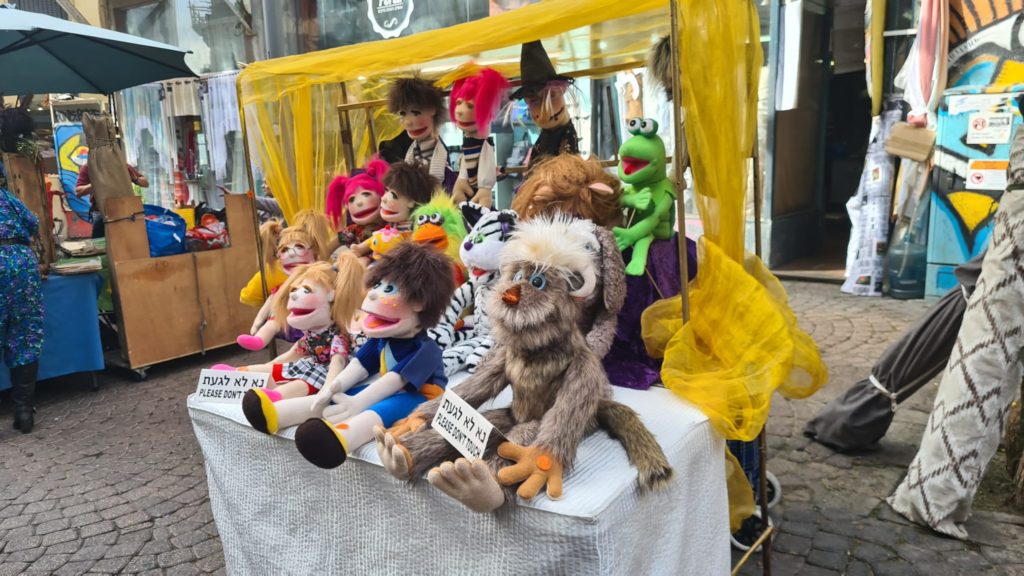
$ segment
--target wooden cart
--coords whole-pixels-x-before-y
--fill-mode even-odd
[[[158,363],[234,344],[239,334],[247,333],[257,311],[239,302],[239,290],[259,268],[257,233],[252,199],[242,195],[225,196],[230,244],[228,248],[154,258],[150,256],[142,204],[138,196],[106,200],[107,245],[123,359],[140,378],[144,378],[148,367]]]

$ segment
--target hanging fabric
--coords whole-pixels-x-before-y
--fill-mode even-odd
[[[200,80],[195,78],[172,79],[162,83],[165,89],[169,116],[176,117],[201,116],[199,97]]]
[[[168,208],[173,207],[173,176],[176,153],[173,124],[164,112],[163,100],[165,92],[162,83],[152,83],[121,91],[120,116],[127,160],[148,178],[150,186],[143,191],[144,203]]]
[[[241,137],[241,130],[238,106],[236,83],[238,71],[203,77],[200,93],[202,122],[216,183],[237,192],[243,191],[247,186]]]

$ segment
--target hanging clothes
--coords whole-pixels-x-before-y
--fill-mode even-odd
[[[163,102],[165,93],[161,83],[152,83],[121,91],[121,118],[125,152],[129,163],[147,176],[150,186],[143,191],[144,203],[169,208],[173,207],[173,177],[176,156],[173,125],[164,110]]]
[[[244,170],[244,160],[237,163],[237,157],[241,151],[241,130],[236,85],[237,71],[204,77],[200,92],[201,108],[201,117],[213,170],[217,183],[239,191],[245,177]]]

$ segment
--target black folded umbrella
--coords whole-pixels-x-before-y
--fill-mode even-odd
[[[954,289],[941,299],[897,341],[890,345],[874,365],[869,378],[859,381],[827,405],[805,426],[804,435],[838,451],[850,451],[869,447],[884,437],[891,423],[898,404],[904,401],[943,371],[955,344],[966,307],[966,300],[973,291],[980,273],[984,253],[956,269],[956,275],[962,289]]]

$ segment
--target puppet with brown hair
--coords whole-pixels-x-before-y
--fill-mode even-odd
[[[387,252],[401,243],[411,238],[413,229],[412,214],[417,208],[429,202],[438,184],[437,180],[427,172],[425,168],[414,163],[400,162],[391,166],[383,178],[384,194],[380,200],[379,213],[386,225],[372,234],[370,238],[352,248],[357,256],[377,261]]]
[[[632,463],[637,468],[641,490],[663,486],[673,473],[661,448],[633,410],[612,400],[612,390],[598,358],[579,329],[582,304],[596,288],[597,271],[591,253],[595,225],[563,215],[536,218],[521,224],[503,251],[500,280],[486,302],[496,345],[472,376],[457,387],[458,395],[474,409],[497,396],[509,385],[512,390],[512,406],[485,412],[484,417],[498,429],[505,440],[494,453],[494,441],[482,460],[456,459],[459,453],[435,429],[426,426],[441,405],[436,400],[419,407],[406,421],[388,431],[378,428],[374,431],[379,455],[386,469],[399,480],[416,480],[429,470],[428,482],[476,512],[491,512],[516,495],[531,500],[545,485],[549,498],[561,497],[563,473],[572,469],[580,441],[601,426],[622,442]]]
[[[450,193],[453,187],[456,177],[449,165],[447,148],[440,138],[439,129],[445,118],[444,93],[430,81],[417,77],[397,78],[390,86],[387,97],[387,106],[390,113],[398,115],[401,123],[407,134],[413,141],[405,155],[405,162],[423,166]]]
[[[274,301],[274,316],[287,322],[289,326],[302,331],[302,336],[290,349],[267,364],[239,367],[239,371],[266,373],[272,375],[268,387],[248,391],[243,397],[243,413],[252,421],[262,404],[313,394],[322,387],[332,371],[339,372],[353,349],[353,339],[349,330],[362,297],[365,268],[354,255],[342,253],[334,266],[327,262],[318,262],[298,267],[282,287]],[[231,370],[230,366],[218,365],[213,368]]]
[[[282,230],[279,221],[271,220],[260,226],[260,238],[263,248],[265,270],[272,270],[280,267],[288,277],[296,268],[319,261],[327,261],[330,256],[329,248],[332,240],[331,227],[325,215],[310,210],[302,210],[295,217],[296,224]],[[264,303],[256,317],[249,334],[239,336],[236,340],[239,345],[248,350],[261,350],[267,346],[270,341],[286,327],[275,320],[273,315],[274,297],[280,286],[269,287],[271,296]],[[291,341],[293,334],[286,333]]]
[[[621,193],[619,181],[604,171],[597,162],[586,160],[574,155],[562,155],[546,159],[535,167],[530,176],[519,189],[511,206],[524,221],[542,215],[552,216],[560,213],[588,220],[596,224],[595,233],[596,242],[590,248],[599,272],[597,289],[588,298],[580,318],[581,326],[593,351],[601,358],[608,352],[615,334],[617,317],[625,298],[624,264],[614,236],[608,228],[619,225],[622,215],[619,200]]]
[[[592,221],[599,226],[609,229],[621,223],[622,209],[620,204],[621,186],[619,180],[604,171],[598,162],[573,155],[564,155],[546,158],[535,167],[528,178],[517,191],[510,207],[524,219],[556,211]]]
[[[296,447],[307,460],[321,468],[333,468],[342,464],[352,450],[371,440],[374,426],[390,426],[410,413],[423,402],[441,395],[447,383],[440,350],[425,332],[437,323],[455,290],[448,257],[428,246],[406,242],[389,252],[368,271],[365,285],[369,290],[362,302],[362,331],[368,338],[346,367],[328,380],[315,396],[285,400],[275,403],[263,401],[247,417],[254,428],[269,433],[300,423],[295,435]]]

